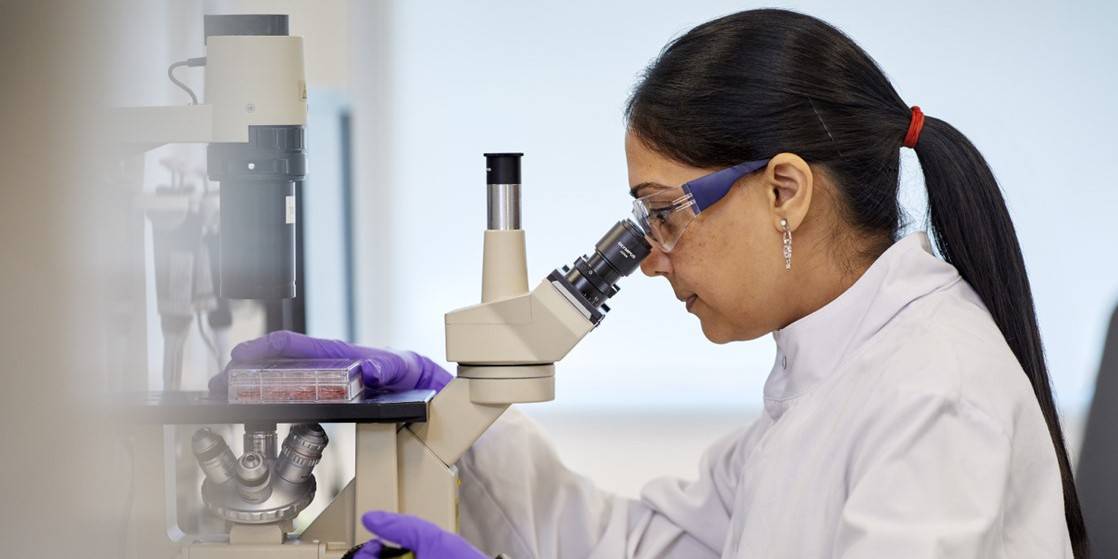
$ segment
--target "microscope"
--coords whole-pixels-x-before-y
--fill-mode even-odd
[[[190,105],[122,108],[114,112],[115,133],[122,158],[135,156],[169,143],[205,143],[208,178],[219,183],[219,204],[212,204],[204,188],[186,183],[183,170],[172,170],[172,184],[142,202],[152,224],[157,298],[164,340],[164,389],[180,389],[183,345],[195,312],[218,308],[223,300],[244,299],[274,301],[296,297],[295,237],[297,208],[296,186],[306,175],[305,127],[307,115],[307,97],[301,37],[288,36],[288,15],[206,15],[204,21],[205,57],[176,62],[168,70],[169,78],[193,99]],[[204,103],[199,104],[193,91],[175,77],[175,69],[202,67],[206,73]],[[210,315],[211,320],[227,326],[228,320]],[[211,222],[219,213],[220,224]]]
[[[651,249],[641,228],[627,219],[614,224],[589,254],[555,270],[529,290],[526,268],[526,243],[521,221],[521,153],[489,153],[486,157],[487,228],[484,233],[481,303],[445,314],[446,358],[458,364],[457,377],[438,393],[421,390],[389,394],[366,394],[346,402],[240,403],[206,392],[166,390],[129,396],[120,408],[131,429],[133,460],[128,556],[203,559],[266,557],[336,559],[351,556],[356,547],[372,537],[358,520],[366,510],[381,510],[417,515],[449,531],[458,531],[458,460],[510,405],[554,400],[555,365],[610,312],[606,302],[618,292],[617,281],[633,272]],[[209,177],[221,182],[219,275],[222,298],[287,298],[295,295],[293,238],[294,184],[306,172],[302,136],[306,107],[300,38],[288,36],[285,16],[206,16],[207,57],[185,63],[207,68],[205,105],[127,109],[125,144],[143,147],[168,142],[207,142]],[[294,521],[317,492],[314,471],[330,441],[322,424],[355,424],[354,476],[306,528],[295,534]],[[190,533],[181,526],[176,502],[185,495],[199,497],[206,517],[222,528],[216,533]],[[244,425],[243,452],[237,458],[217,426]],[[203,473],[200,485],[180,487],[175,472],[185,464]],[[277,425],[292,425],[282,443],[278,445]]]

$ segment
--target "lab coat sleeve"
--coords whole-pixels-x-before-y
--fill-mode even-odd
[[[703,460],[698,482],[662,479],[652,482],[644,489],[641,500],[622,498],[597,488],[590,480],[567,469],[534,423],[514,409],[508,410],[459,462],[461,533],[487,554],[505,553],[515,559],[719,558],[729,521],[730,506],[736,479],[734,437],[729,437],[708,450]]]
[[[852,454],[847,483],[848,497],[841,516],[834,556],[842,559],[896,557],[912,559],[999,557],[1002,520],[1006,501],[1011,451],[1010,438],[988,415],[963,399],[920,393],[914,394],[891,394],[878,400],[883,402],[868,414],[860,449]]]

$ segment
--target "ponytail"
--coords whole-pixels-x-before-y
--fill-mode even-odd
[[[1028,377],[1041,408],[1056,452],[1062,479],[1066,520],[1076,558],[1087,558],[1088,552],[1086,532],[1063,435],[1054,402],[1031,292],[1019,243],[1004,199],[988,164],[972,143],[960,132],[943,120],[926,117],[923,132],[914,146],[924,172],[930,218],[936,244],[944,260],[952,264],[979,295]]]

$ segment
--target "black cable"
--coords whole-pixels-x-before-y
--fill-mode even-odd
[[[198,100],[196,94],[183,82],[177,79],[174,75],[174,69],[181,67],[196,67],[205,65],[206,60],[204,56],[199,58],[193,58],[182,61],[176,62],[170,65],[167,72],[169,79],[177,86],[185,91],[191,97],[191,104],[198,105]]]
[[[168,77],[174,84],[184,90],[191,97],[191,104],[196,105],[199,103],[195,94],[186,84],[175,78],[173,73],[176,68],[181,67],[188,66],[187,62],[183,61],[174,63],[168,68]]]

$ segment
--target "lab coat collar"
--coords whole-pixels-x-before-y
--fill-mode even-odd
[[[856,350],[872,337],[908,304],[928,294],[954,284],[961,278],[955,268],[932,254],[929,240],[925,232],[917,232],[899,240],[882,254],[851,287],[825,306],[773,333],[777,346],[776,361],[764,387],[765,412],[775,420],[799,397],[807,393],[822,380],[833,373]]]

